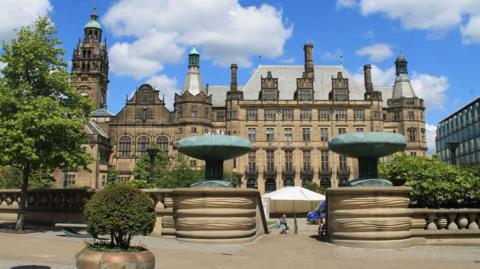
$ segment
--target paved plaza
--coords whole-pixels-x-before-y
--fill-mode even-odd
[[[340,269],[363,268],[367,269],[386,268],[390,269],[419,268],[425,269],[458,268],[480,268],[480,247],[415,247],[391,250],[358,249],[354,248],[338,247],[318,240],[314,237],[316,226],[305,225],[305,219],[299,219],[299,234],[278,235],[278,230],[273,230],[272,234],[264,236],[252,243],[237,245],[215,244],[197,244],[178,241],[172,238],[140,237],[136,239],[136,244],[145,244],[156,256],[156,268],[239,268],[243,269],[268,268],[336,268]],[[74,268],[74,256],[85,246],[85,239],[69,238],[62,236],[62,232],[54,231],[35,231],[23,234],[12,234],[3,230],[0,234],[0,269],[67,269]]]

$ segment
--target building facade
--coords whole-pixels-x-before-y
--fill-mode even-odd
[[[438,124],[436,134],[436,151],[442,161],[455,165],[480,165],[480,97],[478,97],[460,109],[447,117]]]
[[[267,193],[283,186],[299,186],[308,182],[313,182],[325,187],[338,187],[358,175],[357,163],[352,159],[328,151],[328,140],[339,134],[354,132],[371,132],[375,131],[396,132],[406,135],[408,143],[406,153],[412,155],[425,155],[427,149],[426,144],[424,115],[425,111],[423,100],[416,96],[408,78],[407,61],[402,54],[396,58],[396,79],[393,86],[379,87],[373,85],[370,65],[364,65],[364,85],[358,85],[343,66],[331,66],[315,65],[313,61],[313,44],[307,43],[304,47],[304,65],[259,65],[245,85],[239,85],[237,80],[238,66],[232,63],[230,70],[230,85],[210,86],[203,84],[200,71],[200,55],[195,46],[189,55],[187,72],[181,92],[175,95],[174,111],[169,111],[158,90],[147,84],[141,85],[119,113],[112,115],[105,109],[108,78],[108,57],[104,43],[100,42],[101,26],[93,14],[91,20],[85,27],[85,41],[79,43],[74,53],[72,74],[81,78],[72,82],[81,94],[92,99],[96,105],[96,110],[92,112],[92,123],[102,129],[110,146],[109,167],[117,171],[122,179],[130,181],[136,163],[152,143],[175,157],[174,142],[184,137],[200,135],[217,130],[251,139],[253,146],[253,151],[230,162],[226,166],[237,175],[241,187],[255,188]],[[201,166],[201,161],[191,160],[191,166]]]

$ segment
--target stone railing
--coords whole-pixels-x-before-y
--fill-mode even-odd
[[[174,236],[179,238],[202,239],[250,240],[263,233],[268,233],[267,225],[259,192],[255,190],[227,189],[147,189],[143,190],[155,202],[156,222],[152,235],[159,236]],[[45,189],[29,191],[25,218],[27,223],[51,225],[58,223],[84,223],[83,209],[85,205],[95,192],[95,190],[79,189]],[[18,213],[18,203],[20,199],[20,190],[0,190],[0,221],[15,221]],[[248,201],[247,208],[241,203]]]

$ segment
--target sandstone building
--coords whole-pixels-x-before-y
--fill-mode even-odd
[[[341,133],[382,131],[403,133],[408,141],[406,154],[421,155],[426,154],[425,109],[423,100],[416,96],[408,78],[407,61],[401,53],[396,60],[396,79],[393,86],[379,87],[373,85],[370,65],[364,65],[364,85],[357,85],[342,65],[334,66],[315,65],[313,61],[313,46],[310,42],[304,45],[305,65],[259,65],[245,85],[239,85],[237,79],[238,66],[232,63],[230,71],[231,85],[209,86],[202,81],[200,70],[200,54],[194,46],[188,57],[188,69],[181,92],[175,95],[174,111],[169,111],[158,90],[147,84],[139,86],[134,95],[126,101],[124,108],[114,116],[106,110],[106,96],[108,80],[108,58],[106,44],[101,41],[102,29],[94,13],[84,29],[84,38],[74,51],[72,70],[73,84],[84,97],[91,98],[96,107],[87,130],[90,140],[86,147],[96,160],[89,171],[62,171],[57,181],[65,185],[86,185],[97,188],[104,187],[107,169],[115,169],[123,180],[132,179],[132,173],[136,163],[152,143],[170,154],[177,154],[173,146],[174,142],[184,137],[199,135],[218,130],[250,139],[254,146],[252,152],[233,161],[230,166],[238,177],[241,187],[257,188],[262,192],[268,192],[284,186],[298,186],[308,182],[314,182],[325,187],[340,186],[358,174],[356,161],[328,151],[328,140]],[[200,161],[191,160],[192,167],[201,165]]]

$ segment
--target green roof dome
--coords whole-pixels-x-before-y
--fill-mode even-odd
[[[96,20],[91,20],[83,27],[86,28],[96,28],[102,30],[102,27],[100,23]]]

